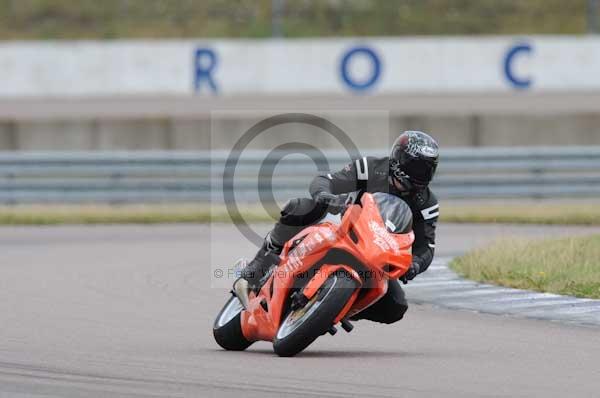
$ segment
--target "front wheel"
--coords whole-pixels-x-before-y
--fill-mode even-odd
[[[302,351],[321,335],[327,332],[358,286],[356,282],[344,272],[338,272],[329,276],[321,288],[304,307],[291,311],[284,319],[273,341],[274,351],[280,356],[286,357],[293,356]]]
[[[241,322],[241,315],[243,308],[242,304],[237,297],[232,296],[217,316],[213,326],[213,334],[216,342],[223,348],[227,350],[238,351],[246,350],[253,342],[247,340],[242,333]]]

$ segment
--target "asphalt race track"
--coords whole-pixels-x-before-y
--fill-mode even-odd
[[[336,336],[324,336],[297,358],[277,358],[268,343],[257,343],[244,353],[224,352],[214,344],[211,329],[213,319],[226,297],[226,290],[212,287],[210,260],[227,264],[241,256],[252,254],[251,245],[238,237],[233,226],[171,226],[0,228],[0,397],[140,397],[144,396],[247,397],[315,396],[320,397],[592,397],[600,392],[600,329],[549,322],[442,309],[426,305],[413,305],[402,322],[388,326],[361,321],[349,335],[340,330]],[[451,257],[500,235],[552,236],[593,231],[587,228],[440,225],[438,254]]]

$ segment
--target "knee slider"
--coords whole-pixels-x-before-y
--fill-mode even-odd
[[[299,203],[299,199],[298,198],[294,198],[288,200],[283,207],[280,213],[282,217],[293,214],[295,213],[295,209],[298,207]]]
[[[280,222],[285,225],[296,226],[302,225],[301,221],[301,217],[297,214],[299,205],[299,199],[295,198],[296,199],[291,199],[287,201],[280,213],[281,217],[280,218]]]

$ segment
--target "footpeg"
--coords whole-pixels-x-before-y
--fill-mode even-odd
[[[331,335],[333,336],[334,335],[337,333],[337,329],[336,327],[332,325],[330,329],[327,332]]]
[[[345,319],[344,318],[341,322],[341,325],[344,330],[349,333],[350,332],[352,331],[354,327],[350,322],[349,320]]]

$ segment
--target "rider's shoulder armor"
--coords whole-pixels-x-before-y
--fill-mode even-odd
[[[389,192],[389,160],[387,157],[383,158],[372,157],[363,157],[355,160],[356,175],[357,181],[364,181],[366,184],[366,190],[369,192]]]

